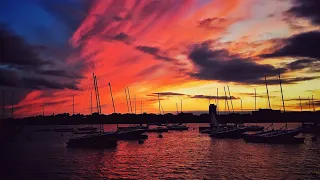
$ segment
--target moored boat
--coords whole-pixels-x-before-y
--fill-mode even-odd
[[[115,132],[110,132],[106,133],[101,133],[83,136],[82,137],[70,138],[68,142],[67,143],[67,147],[74,148],[115,148],[117,145],[117,139],[113,137],[115,137]]]

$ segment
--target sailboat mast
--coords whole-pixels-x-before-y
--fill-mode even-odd
[[[73,96],[73,116],[74,114],[74,94]]]
[[[128,113],[130,113],[129,105],[128,100],[127,89],[125,88],[126,101],[127,105]]]
[[[182,99],[181,101],[181,114],[182,112]]]
[[[113,94],[112,93],[111,83],[109,82],[110,93],[111,95],[113,107],[114,113],[116,113],[114,102]]]
[[[255,112],[256,110],[256,88],[254,88],[255,94],[254,93],[255,101]]]
[[[176,103],[176,110],[178,116],[178,103]]]
[[[265,77],[265,82],[267,93],[268,100],[269,108],[270,110],[271,108],[270,101],[268,89],[266,75]]]
[[[308,97],[309,105],[309,109],[311,112],[311,106],[310,97]]]
[[[160,94],[159,92],[158,94],[158,99],[159,111],[160,115],[161,113],[160,100],[160,96],[159,98]]]
[[[279,82],[281,91],[282,98],[283,110],[285,113],[285,107],[284,100],[282,87],[281,80],[280,73],[278,74],[279,78]]]
[[[132,107],[131,99],[130,94],[129,87],[127,87],[129,99],[131,112],[133,112]]]
[[[96,104],[97,112],[99,115],[100,113],[99,109],[98,96],[96,83],[96,79],[94,73],[93,74],[94,88],[95,90],[96,102],[97,106]]]
[[[142,113],[142,99],[141,101],[141,115]]]
[[[243,114],[242,100],[243,99],[239,99],[241,100],[241,110]]]
[[[228,102],[228,97],[227,96],[225,87],[224,86],[225,97],[225,101],[227,105],[228,111],[230,114],[230,110]]]
[[[234,113],[234,109],[232,100],[229,87],[227,84],[227,86],[229,94],[229,96],[230,100],[233,113]]]
[[[134,95],[135,107],[135,115],[136,113],[136,95]]]
[[[313,111],[315,111],[314,103],[313,98],[313,94],[312,97],[312,101]]]
[[[91,89],[90,100],[90,112],[92,115],[92,91]]]
[[[101,106],[100,102],[100,98],[98,86],[97,78],[95,75],[95,81],[96,79],[95,83],[96,82],[97,93],[98,97],[99,111],[99,114],[102,114]]]
[[[216,99],[217,97],[217,103],[216,101],[217,105],[217,115],[219,111],[219,101],[218,88],[217,89],[217,94]]]
[[[301,113],[302,111],[302,106],[300,97],[299,95],[300,107]]]

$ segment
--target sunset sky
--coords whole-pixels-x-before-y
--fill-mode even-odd
[[[164,112],[176,112],[176,103],[183,102],[183,112],[208,111],[209,98],[214,104],[219,89],[219,109],[225,111],[224,88],[229,86],[235,111],[240,111],[241,98],[244,111],[254,110],[254,88],[257,93],[257,108],[268,108],[264,76],[267,78],[272,109],[283,110],[278,75],[281,73],[286,110],[300,111],[299,96],[304,110],[310,110],[308,98],[313,96],[315,109],[320,111],[320,23],[320,0],[137,0],[2,0],[0,4],[0,36],[1,40],[0,79],[0,88],[4,93],[7,115],[11,118],[11,105],[13,99],[15,118],[42,114],[42,106],[46,115],[68,112],[72,114],[72,96],[74,95],[76,113],[90,114],[90,92],[93,92],[93,108],[96,112],[96,103],[93,85],[93,71],[97,77],[103,115],[113,113],[112,103],[108,83],[111,82],[117,113],[128,113],[125,90],[129,86],[133,110],[136,98],[137,113],[141,113],[141,101],[143,112],[159,113],[157,96],[158,92]]]

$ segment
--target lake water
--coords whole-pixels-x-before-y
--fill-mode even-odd
[[[253,144],[247,143],[242,140],[212,139],[206,134],[200,134],[198,130],[199,124],[189,124],[189,131],[163,133],[163,138],[158,138],[156,133],[148,133],[149,137],[142,145],[135,141],[119,141],[117,148],[105,150],[71,149],[65,147],[67,139],[75,135],[68,133],[63,134],[52,132],[32,132],[32,129],[44,128],[39,126],[29,126],[20,134],[17,141],[6,144],[1,149],[1,179],[30,179],[34,180],[57,179],[178,179],[320,179],[320,140],[313,142],[310,135],[301,135],[306,137],[305,144],[297,145],[279,145]],[[106,130],[115,129],[115,125],[103,125]],[[291,128],[300,124],[290,124]],[[71,128],[80,126],[67,126]]]

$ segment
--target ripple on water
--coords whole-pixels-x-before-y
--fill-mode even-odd
[[[320,141],[312,142],[308,136],[305,144],[295,146],[279,145],[252,144],[239,140],[226,140],[212,139],[207,135],[198,133],[197,130],[192,131],[162,133],[165,137],[161,139],[157,138],[157,134],[151,134],[144,144],[140,144],[136,141],[124,142],[119,142],[118,147],[113,150],[95,150],[67,149],[64,145],[65,141],[71,136],[66,133],[62,136],[54,133],[45,133],[29,134],[33,138],[33,142],[26,142],[25,138],[21,138],[21,142],[7,146],[10,150],[4,157],[7,159],[5,168],[14,175],[16,179],[89,179],[205,179],[316,179],[320,179]],[[197,129],[197,125],[192,125]]]

